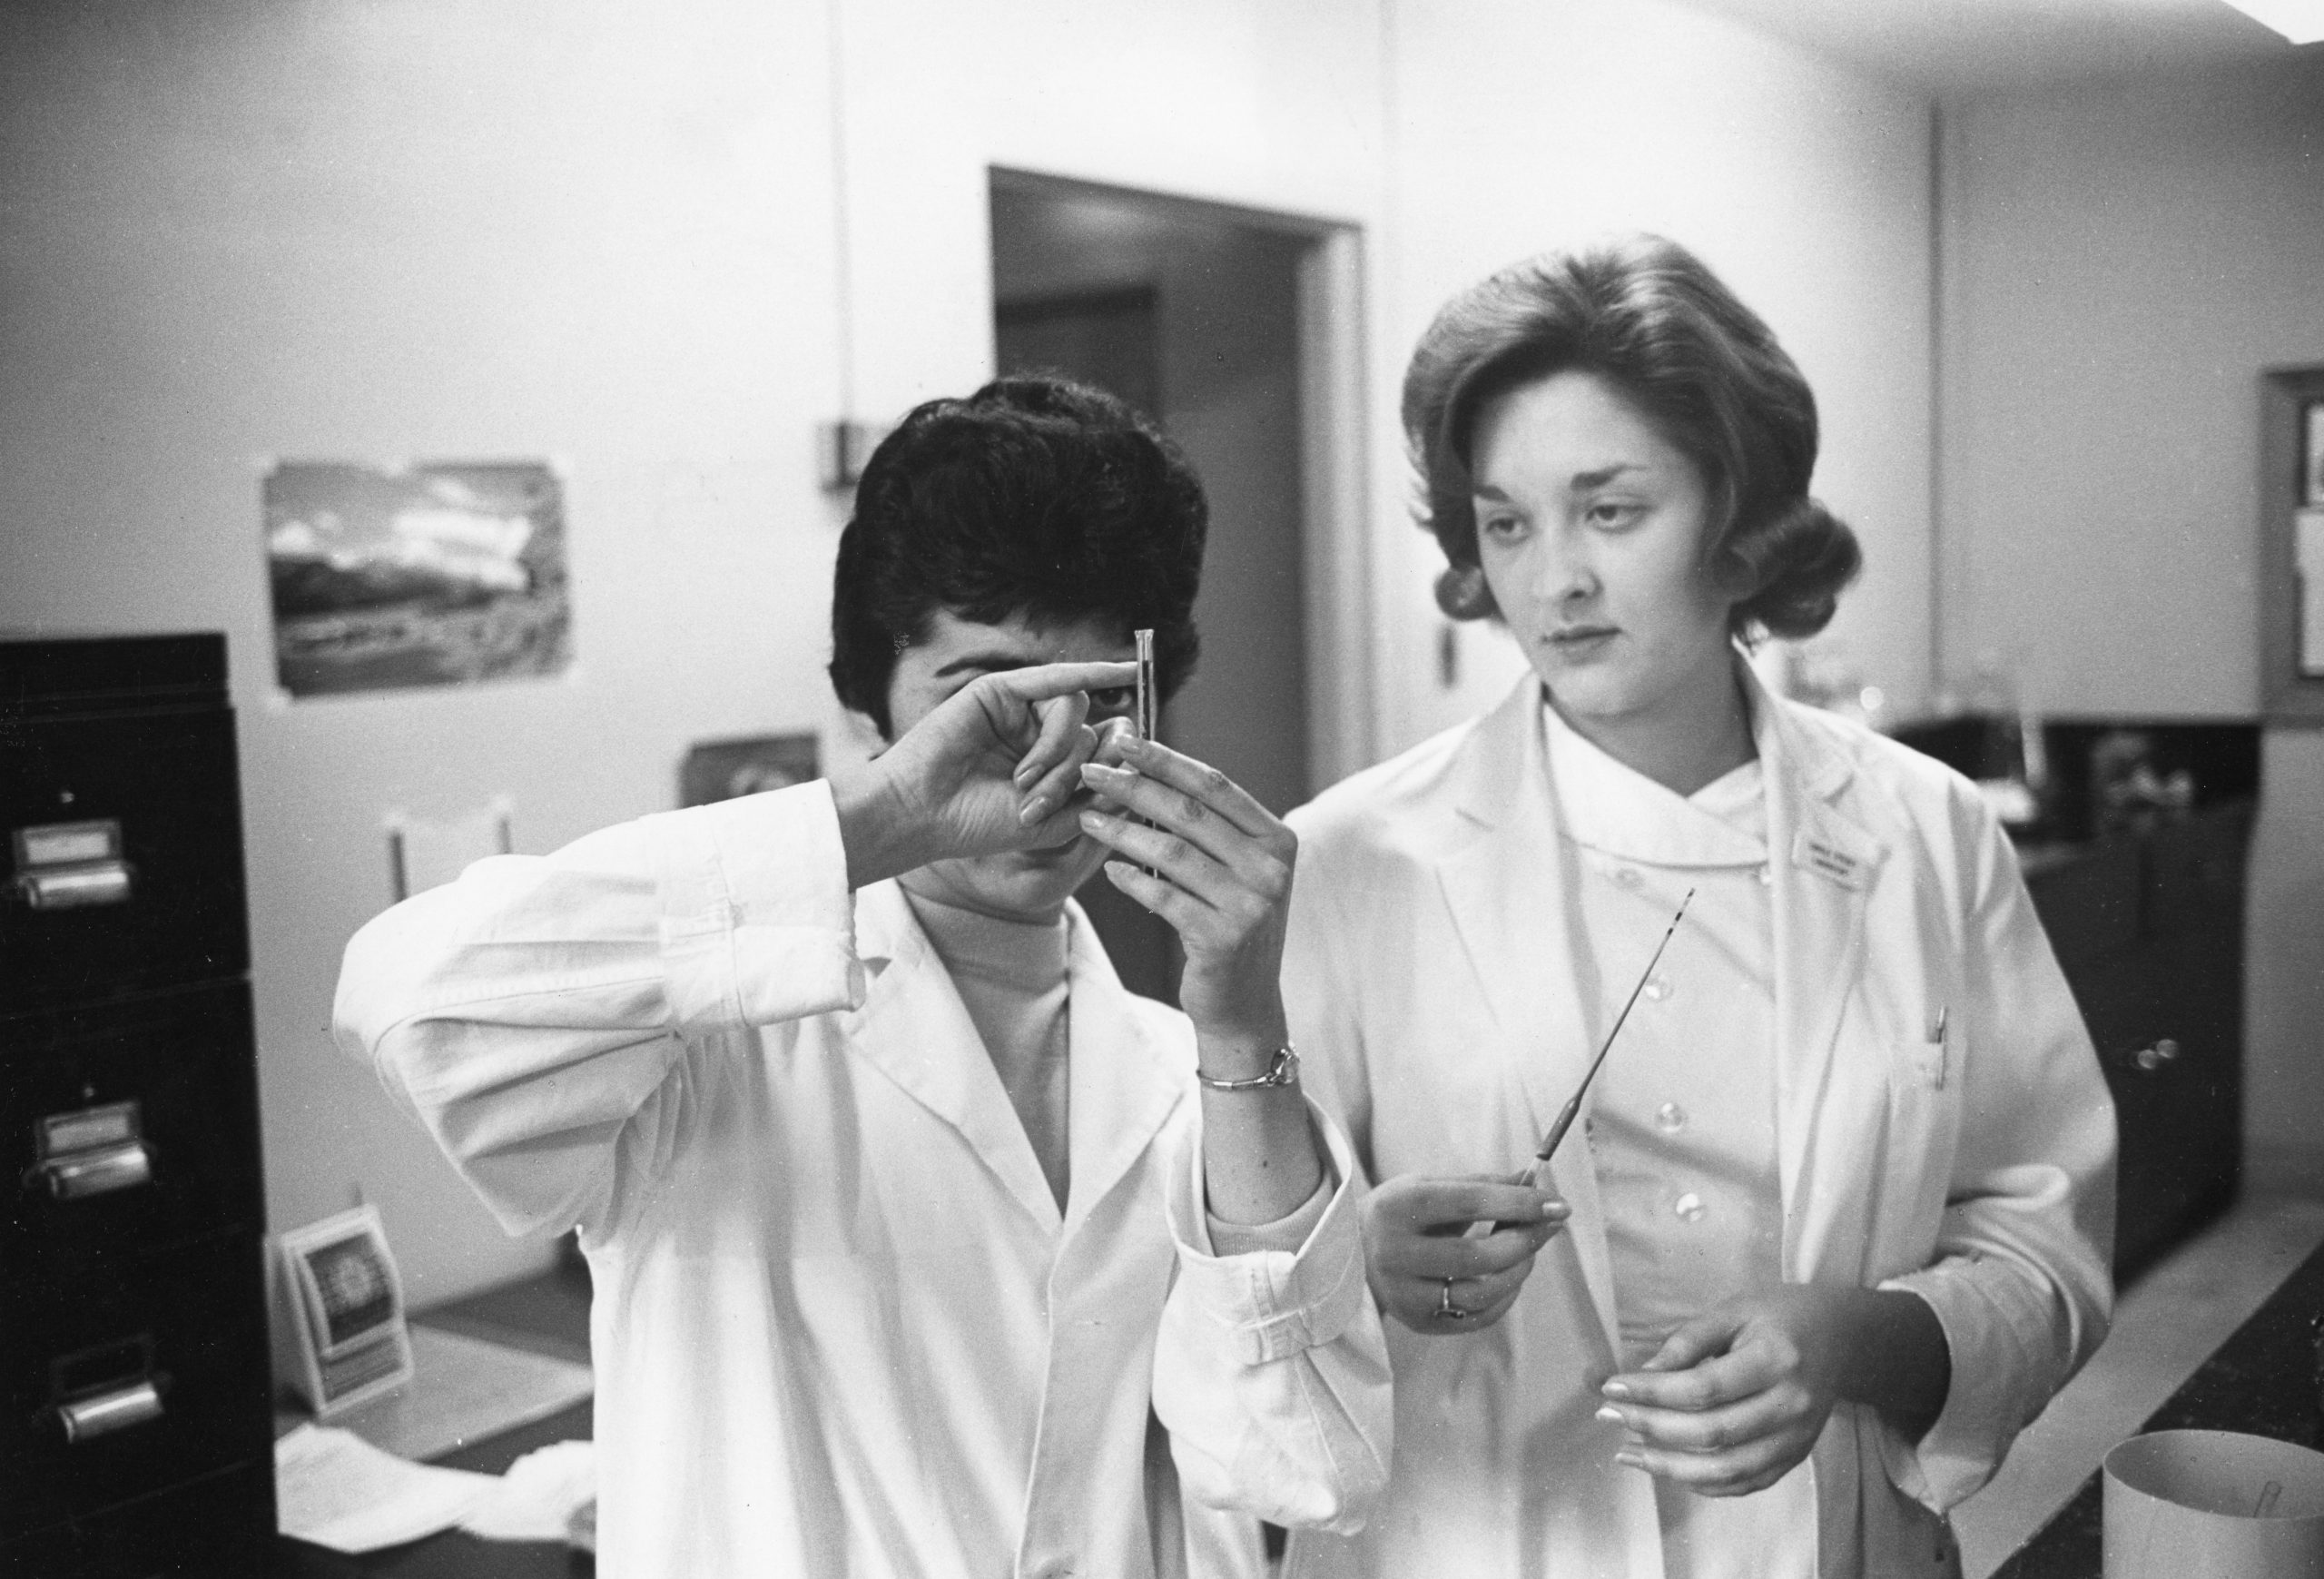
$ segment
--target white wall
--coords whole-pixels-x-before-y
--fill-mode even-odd
[[[1841,625],[1870,676],[1909,696],[1925,667],[1926,136],[1916,102],[1665,0],[1195,0],[1143,8],[1039,0],[846,0],[833,7],[706,0],[678,8],[538,0],[219,0],[197,8],[94,0],[0,11],[0,626],[227,630],[241,715],[270,1208],[278,1227],[337,1209],[359,1189],[382,1207],[420,1303],[528,1269],[543,1252],[507,1243],[365,1072],[331,1051],[323,1033],[340,943],[387,896],[380,815],[391,806],[442,814],[511,794],[525,851],[673,802],[676,760],[693,738],[831,723],[823,614],[836,511],[814,488],[813,423],[845,409],[876,418],[986,377],[991,360],[985,167],[997,163],[1348,222],[1364,227],[1373,458],[1368,519],[1378,567],[1380,749],[1398,748],[1480,700],[1433,688],[1433,548],[1408,523],[1394,395],[1412,338],[1448,291],[1512,257],[1607,227],[1655,226],[1699,247],[1777,326],[1816,382],[1827,419],[1822,491],[1859,526],[1874,566]],[[566,467],[577,671],[560,680],[272,706],[257,490],[262,458],[556,458]]]
[[[1437,306],[1453,291],[1515,258],[1614,230],[1655,230],[1693,248],[1774,327],[1817,390],[1824,429],[1816,491],[1858,531],[1867,567],[1828,633],[1863,674],[1909,709],[1927,690],[1930,538],[1929,114],[1925,102],[1729,22],[1659,0],[1402,0],[1393,8],[1389,307],[1377,350],[1384,415],[1391,424],[1404,356]],[[1472,626],[1462,632],[1465,683],[1449,694],[1433,685],[1436,617],[1426,588],[1442,558],[1426,536],[1406,528],[1382,546],[1383,593],[1399,655],[1384,700],[1388,746],[1408,743],[1498,698],[1519,663],[1501,633]],[[1400,444],[1384,438],[1378,487],[1388,502],[1406,498]]]
[[[2324,62],[2310,54],[2274,66],[2136,78],[2068,93],[2000,94],[1950,112],[1945,145],[1946,281],[1944,649],[1957,676],[1988,652],[2014,665],[2028,699],[2053,711],[2248,718],[2256,709],[2257,374],[2267,366],[2324,360]],[[2286,729],[2265,740],[2261,818],[2252,863],[2246,1129],[2257,1152],[2324,1146],[2324,1070],[2316,1028],[2324,1024],[2324,732]]]
[[[344,1208],[358,1188],[381,1207],[419,1303],[537,1265],[540,1247],[512,1247],[365,1071],[334,1051],[325,1031],[340,945],[389,896],[380,817],[389,806],[441,814],[513,795],[519,848],[544,851],[596,825],[674,804],[676,762],[692,738],[822,723],[832,707],[821,677],[832,520],[813,481],[812,420],[835,408],[826,59],[818,8],[704,0],[671,14],[609,0],[402,0],[395,5],[220,0],[196,6],[119,3],[6,7],[0,27],[0,627],[225,629],[240,716],[270,1216],[280,1228]],[[559,680],[273,705],[258,476],[262,458],[556,458],[566,466],[577,670]]]

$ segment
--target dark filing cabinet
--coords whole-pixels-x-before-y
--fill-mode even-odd
[[[2059,718],[2043,725],[2043,751],[2051,780],[2037,823],[2016,832],[2029,891],[2093,1041],[2116,1109],[2119,1143],[2114,1277],[2124,1285],[2232,1204],[2240,1184],[2245,899],[2248,858],[2260,789],[2260,731],[2252,722]],[[1897,737],[1975,777],[1996,776],[1994,721],[1971,716],[1905,727]]]
[[[0,1576],[64,1579],[264,1573],[274,1525],[259,1132],[235,745],[222,636],[184,636],[0,641]]]

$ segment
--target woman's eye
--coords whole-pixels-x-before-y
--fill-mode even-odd
[[[1117,686],[1097,689],[1088,693],[1092,710],[1111,713],[1126,713],[1134,703],[1135,691],[1133,686]]]
[[[1486,537],[1505,539],[1520,535],[1522,529],[1522,522],[1516,518],[1506,516],[1486,517],[1479,525],[1479,531]]]
[[[1630,502],[1600,501],[1590,505],[1586,516],[1591,525],[1605,529],[1620,529],[1635,523],[1643,513],[1642,507]]]

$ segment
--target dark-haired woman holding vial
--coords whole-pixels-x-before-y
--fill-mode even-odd
[[[1447,566],[1437,590],[1447,615],[1496,620],[1522,648],[1531,672],[1496,709],[1334,788],[1290,819],[1303,840],[1285,969],[1295,1030],[1319,1096],[1343,1116],[1375,1187],[1366,1212],[1367,1273],[1390,1325],[1397,1432],[1387,1503],[1363,1535],[1297,1537],[1304,1572],[1482,1576],[1951,1574],[1959,1566],[1945,1513],[1991,1475],[2014,1436],[2100,1342],[2109,1315],[2114,1117],[2093,1051],[1999,826],[1966,780],[1867,729],[1770,696],[1744,658],[1753,643],[1819,631],[1860,562],[1854,535],[1807,493],[1818,442],[1814,396],[1768,327],[1684,248],[1644,237],[1519,263],[1453,298],[1423,337],[1405,379],[1403,420]],[[1533,1184],[1513,1182],[1638,988],[1638,997],[1571,1134]],[[1695,894],[1664,955],[1639,980],[1688,892]]]

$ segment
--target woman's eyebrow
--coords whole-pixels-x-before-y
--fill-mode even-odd
[[[1576,473],[1572,479],[1572,487],[1578,490],[1585,490],[1601,487],[1626,472],[1643,470],[1644,467],[1637,463],[1623,462],[1597,469]]]
[[[941,666],[934,671],[932,677],[941,678],[962,671],[998,672],[1035,666],[1041,661],[1039,657],[1007,650],[988,650],[965,654]]]

